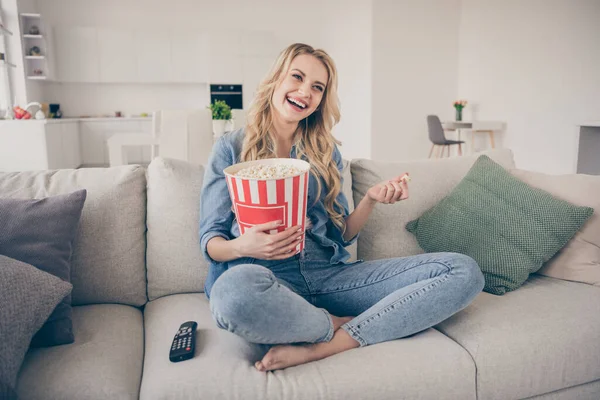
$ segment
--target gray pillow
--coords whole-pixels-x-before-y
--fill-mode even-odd
[[[73,193],[49,197],[37,200],[33,199],[14,199],[0,198],[0,254],[32,265],[65,281],[70,282],[72,244],[77,232],[82,209],[86,198],[87,190],[80,190]],[[69,295],[58,306],[44,325],[33,339],[31,345],[35,347],[72,343],[74,340],[72,326],[71,296]]]
[[[9,394],[15,387],[18,373],[34,333],[39,330],[60,301],[72,291],[72,285],[48,273],[42,271],[33,266],[5,256],[0,255],[0,383],[7,385],[2,389]]]
[[[15,392],[13,388],[9,386],[7,382],[0,380],[0,399],[5,400],[17,400],[17,397]]]

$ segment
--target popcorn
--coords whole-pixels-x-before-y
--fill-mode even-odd
[[[238,171],[235,175],[236,176],[249,179],[281,179],[300,174],[302,171],[298,168],[292,165],[280,163],[271,165],[260,164],[251,166]]]
[[[300,226],[299,239],[290,255],[297,254],[304,250],[305,238],[305,231],[308,226],[307,210],[308,184],[310,176],[310,164],[304,160],[287,158],[273,158],[237,163],[224,169],[228,189],[240,234],[243,235],[255,226],[275,221],[281,221],[280,225],[266,232],[270,234],[275,234],[291,227]]]

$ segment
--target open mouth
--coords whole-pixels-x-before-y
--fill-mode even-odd
[[[290,106],[297,111],[302,111],[307,108],[307,104],[297,99],[290,97],[285,98],[290,105]]]

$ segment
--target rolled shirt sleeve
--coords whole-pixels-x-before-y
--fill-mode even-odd
[[[330,219],[328,228],[328,232],[331,236],[330,237],[341,244],[346,247],[354,243],[358,239],[359,233],[348,241],[345,241],[343,237],[343,233]],[[348,201],[342,190],[341,189],[336,198],[337,202],[343,209],[337,209],[343,216],[345,220],[350,215]],[[341,153],[336,145],[333,155],[333,158],[340,173],[340,179],[341,187],[343,187],[343,163]]]
[[[199,233],[201,249],[204,256],[209,262],[215,262],[211,258],[207,251],[207,245],[210,239],[219,236],[229,240],[232,239],[231,234],[231,228],[234,218],[234,214],[231,209],[232,204],[230,199],[225,176],[223,170],[234,163],[233,154],[227,150],[222,136],[214,146],[205,171],[203,186],[200,199],[200,220]]]

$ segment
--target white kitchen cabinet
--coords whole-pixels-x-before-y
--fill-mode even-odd
[[[242,56],[242,47],[241,32],[233,31],[227,31],[215,32],[210,34],[209,62],[209,82],[212,84],[241,84],[243,81]]]
[[[243,81],[242,58],[241,56],[227,56],[224,55],[211,58],[209,66],[209,82],[212,84],[241,84]]]
[[[74,122],[68,122],[54,123],[51,121],[45,124],[48,159],[48,169],[75,168],[81,166],[80,144],[79,129],[78,124]]]
[[[248,84],[253,89],[268,70],[279,51],[275,35],[269,31],[227,31],[203,32],[197,29],[187,28],[156,28],[66,27],[56,26],[55,31],[56,64],[58,72],[58,80],[62,82],[111,83],[201,83]]]
[[[186,83],[184,82],[204,83],[208,82],[209,69],[208,65],[210,61],[208,35],[189,30],[175,29],[170,32],[171,64],[171,82]]]
[[[273,60],[278,54],[283,49],[279,49],[277,43],[274,33],[271,31],[250,31],[241,36],[241,43],[242,55],[255,57],[260,56],[270,57]]]
[[[97,33],[100,81],[111,83],[127,83],[136,81],[137,73],[137,66],[134,42],[134,32],[131,30],[112,28],[98,28]]]
[[[233,30],[218,30],[210,32],[210,46],[209,51],[211,57],[218,56],[239,56],[243,54],[242,47],[242,35],[246,33],[244,32]]]
[[[138,119],[131,120],[113,118],[115,119],[96,119],[90,120],[82,119],[80,123],[81,152],[82,156],[82,165],[87,167],[104,166],[109,166],[109,160],[107,142],[112,135],[119,133],[142,133],[151,135],[151,118],[142,120]],[[127,147],[127,158],[132,163],[146,164],[150,162],[150,149],[142,147]]]
[[[59,80],[63,82],[100,82],[97,31],[96,27],[63,27],[57,26],[55,29],[55,38],[56,60]]]
[[[86,122],[80,122],[80,129],[81,155],[83,165],[88,167],[95,166],[101,166],[105,164],[105,161],[108,157],[105,141],[104,131],[100,125],[96,123]]]
[[[155,28],[153,29],[136,29],[134,32],[134,51],[136,55],[137,69],[137,82],[146,83],[156,83],[169,82],[171,78],[171,44],[168,30]]]
[[[8,121],[0,121],[0,171],[19,171],[76,168],[81,165],[80,146],[77,121],[62,121],[58,122],[42,120],[10,120]]]

